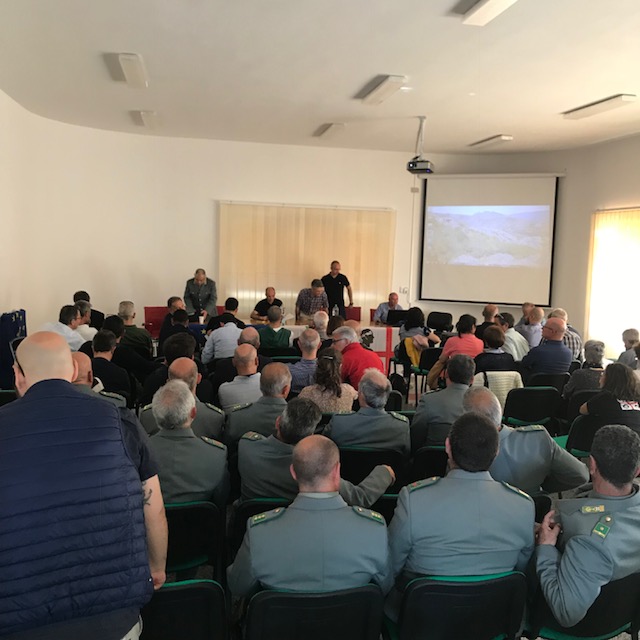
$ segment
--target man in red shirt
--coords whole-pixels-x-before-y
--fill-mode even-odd
[[[341,375],[343,382],[347,382],[357,389],[360,381],[366,369],[370,368],[374,368],[384,373],[384,366],[379,356],[374,352],[364,348],[360,343],[357,334],[351,327],[345,326],[337,328],[332,332],[333,347],[342,352],[343,360],[341,370]]]

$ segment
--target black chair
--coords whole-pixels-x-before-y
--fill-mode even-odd
[[[415,387],[415,405],[417,406],[419,400],[418,377],[421,377],[420,386],[420,393],[424,393],[426,391],[427,377],[431,369],[438,360],[442,353],[442,348],[436,347],[426,349],[421,353],[420,362],[418,367],[411,366],[411,373],[414,377]]]
[[[504,421],[511,426],[524,426],[534,424],[544,425],[552,435],[556,435],[557,427],[556,412],[560,399],[560,395],[555,387],[525,387],[509,391],[505,404],[504,415]]]
[[[564,387],[571,377],[569,373],[554,374],[544,373],[536,373],[529,378],[526,385],[528,387],[555,387],[561,395]]]
[[[573,360],[570,364],[568,371],[569,374],[571,374],[578,369],[582,368],[582,363],[578,360]]]
[[[595,433],[599,429],[610,421],[599,417],[586,415],[580,415],[572,422],[566,445],[567,452],[568,451],[577,457],[587,457],[590,453],[591,447]]]
[[[379,450],[363,447],[340,447],[341,477],[357,485],[368,476],[376,465],[388,465],[392,467],[396,475],[396,481],[387,491],[396,493],[406,484],[408,472],[409,461],[408,457],[397,451],[389,450]]]
[[[526,626],[525,636],[532,639],[539,637],[544,638],[570,640],[574,638],[596,638],[603,639],[616,637],[625,631],[631,635],[632,640],[638,640],[640,628],[640,572],[612,582],[602,587],[600,594],[583,619],[572,627],[562,627],[554,617],[541,591],[536,592]]]
[[[301,593],[277,591],[262,591],[253,596],[248,607],[245,640],[327,640],[378,640],[382,621],[383,597],[379,587],[375,585],[367,585],[353,589],[324,593]]]
[[[411,581],[405,589],[398,621],[398,640],[491,640],[498,637],[513,640],[517,637],[523,615],[526,597],[526,586],[524,574],[516,572],[492,576],[420,578]]]
[[[0,390],[0,407],[8,403],[17,399],[17,392],[14,390]]]
[[[426,446],[421,448],[414,454],[409,481],[413,482],[428,478],[435,476],[444,477],[447,469],[448,458],[444,446]]]
[[[533,495],[531,496],[534,502],[535,508],[535,522],[540,523],[551,508],[552,504],[551,498],[549,495],[540,493],[541,494]]]
[[[566,414],[566,418],[570,425],[580,414],[579,411],[580,406],[602,391],[599,389],[594,389],[592,390],[583,390],[574,392],[571,396],[568,403]]]
[[[392,390],[385,406],[385,411],[401,411],[403,404],[403,397],[401,393],[396,390]]]
[[[286,508],[292,501],[282,498],[254,498],[252,499],[240,501],[234,509],[228,540],[229,548],[229,556],[230,560],[236,555],[244,537],[246,530],[247,520],[251,517],[258,514],[278,508]]]
[[[426,322],[427,327],[433,329],[439,336],[441,333],[453,331],[453,319],[452,314],[443,312],[433,311],[428,314]]]
[[[214,568],[214,575],[223,585],[225,580],[225,539],[224,520],[216,505],[211,502],[197,502],[177,503],[165,505],[169,533],[167,557],[167,573],[176,573],[180,576],[200,566],[209,565]]]
[[[228,626],[226,620],[225,593],[220,584],[210,580],[191,580],[186,582],[167,583],[153,595],[152,599],[141,611],[143,623],[141,640],[176,640],[186,638],[190,640],[226,640],[228,633]]]
[[[385,493],[372,505],[371,509],[381,514],[384,518],[388,526],[389,525],[394,514],[399,494]]]

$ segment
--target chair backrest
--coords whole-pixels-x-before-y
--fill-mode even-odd
[[[262,591],[252,597],[248,608],[245,640],[292,640],[296,639],[315,640],[378,640],[381,628],[383,601],[382,593],[377,585],[367,585],[353,589],[324,593],[297,593],[277,591]]]
[[[229,550],[232,558],[237,552],[242,542],[246,530],[247,520],[251,517],[258,514],[278,508],[286,508],[292,501],[282,498],[254,498],[240,501],[234,509],[231,530],[229,540]]]
[[[359,483],[378,465],[388,465],[392,467],[396,475],[396,481],[388,491],[394,492],[394,487],[398,489],[406,484],[409,462],[408,458],[398,451],[388,450],[379,450],[362,447],[342,447],[340,451],[341,477],[355,484]]]
[[[346,320],[354,320],[360,323],[361,319],[361,307],[357,307],[345,307]]]
[[[556,374],[544,373],[537,373],[532,375],[527,382],[526,387],[555,387],[561,394],[565,385],[570,379],[570,373],[565,373]]]
[[[531,496],[534,502],[535,512],[535,523],[541,523],[544,517],[549,511],[552,505],[552,501],[550,496],[546,494],[541,493],[539,494]]]
[[[443,312],[433,311],[428,314],[426,322],[427,326],[439,333],[452,331],[453,327],[452,314]]]
[[[224,576],[225,566],[225,548],[224,519],[215,504],[208,502],[201,501],[197,502],[177,503],[165,505],[169,534],[167,558],[167,572],[181,571],[204,565],[210,565],[214,567],[214,574],[218,577]]]
[[[259,354],[270,358],[275,361],[290,362],[288,363],[297,362],[301,357],[300,352],[293,347],[276,347],[270,348],[261,347],[258,351]]]
[[[396,390],[392,390],[385,406],[385,411],[401,411],[403,403],[403,396],[400,392]]]
[[[566,449],[570,452],[579,457],[585,457],[589,455],[595,433],[599,429],[609,422],[607,420],[599,417],[586,415],[580,415],[572,422],[567,440]]]
[[[370,324],[372,324],[374,319],[375,311],[376,313],[376,308],[370,308]]]
[[[371,509],[381,514],[385,520],[388,527],[393,517],[397,505],[398,497],[398,493],[384,493],[371,507]]]
[[[398,623],[400,640],[447,640],[456,639],[491,640],[498,637],[515,639],[519,630],[524,610],[526,595],[526,585],[524,575],[516,572],[495,576],[461,577],[451,578],[419,578],[411,581],[405,590]]]
[[[0,406],[7,404],[12,401],[17,399],[17,392],[14,390],[0,390]]]
[[[602,390],[599,389],[592,389],[588,390],[575,391],[571,396],[567,407],[566,418],[570,423],[577,417],[580,415],[579,410],[580,406],[596,395]]]
[[[150,333],[153,338],[157,339],[159,336],[163,321],[168,312],[168,308],[165,306],[144,306],[144,328]]]
[[[575,371],[580,368],[581,368],[582,364],[579,360],[573,360],[570,364],[568,371],[569,375]]]
[[[422,371],[423,370],[429,371],[438,360],[442,353],[442,348],[435,347],[426,349],[421,353],[419,367]]]
[[[155,592],[150,602],[144,606],[141,612],[143,623],[141,640],[175,640],[179,638],[187,638],[191,640],[227,640],[228,626],[226,620],[225,594],[220,584],[211,580],[190,580],[184,582],[168,583]]]
[[[505,403],[504,416],[506,423],[516,426],[523,426],[529,424],[542,424],[547,426],[555,415],[558,404],[560,400],[560,395],[555,387],[525,387],[513,389],[509,392]]]
[[[446,473],[448,458],[444,446],[426,446],[421,448],[414,454],[413,459],[410,476],[410,481],[413,482],[435,476],[444,477]]]
[[[640,626],[640,573],[636,573],[609,583],[602,588],[598,597],[582,620],[572,627],[562,627],[554,617],[541,592],[538,593],[531,611],[527,627],[535,634],[527,637],[560,638],[567,640],[574,638],[612,638],[621,634],[625,627],[631,626],[632,638],[637,636]]]

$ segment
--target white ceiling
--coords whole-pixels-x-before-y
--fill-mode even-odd
[[[498,134],[513,134],[514,140],[499,151],[529,151],[571,148],[640,132],[640,101],[605,114],[578,121],[562,119],[560,112],[618,93],[640,94],[640,0],[520,0],[486,27],[464,26],[460,14],[475,0],[0,0],[0,88],[30,111],[60,121],[116,131],[148,133],[133,121],[130,110],[156,110],[163,121],[155,135],[413,152],[419,115],[427,115],[426,152],[470,152],[469,143]],[[150,77],[149,89],[133,89],[110,75],[108,54],[131,51],[143,55]],[[413,91],[398,93],[380,106],[368,106],[353,97],[378,74],[407,75]],[[315,130],[326,122],[347,122],[346,129],[330,141],[312,137]]]

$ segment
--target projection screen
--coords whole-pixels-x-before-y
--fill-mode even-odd
[[[424,184],[422,253],[420,276],[420,299],[452,302],[497,303],[518,305],[525,301],[545,306],[550,305],[557,182],[556,175],[507,175],[470,175],[430,176]]]

